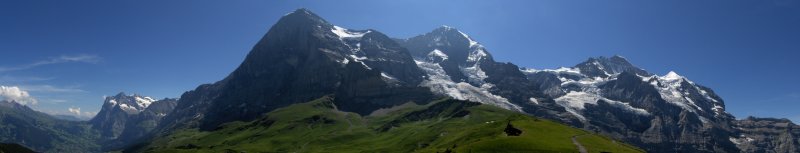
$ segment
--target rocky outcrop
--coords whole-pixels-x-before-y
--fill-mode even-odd
[[[795,153],[800,152],[800,127],[787,119],[761,118],[749,117],[744,119],[735,121],[735,126],[741,135],[730,137],[730,140],[736,144],[743,152],[762,153]]]
[[[504,130],[507,136],[519,136],[521,135],[523,131],[514,127],[509,121],[507,124],[505,129]]]

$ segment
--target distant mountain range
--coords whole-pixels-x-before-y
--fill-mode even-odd
[[[423,35],[405,39],[392,38],[374,29],[354,30],[333,25],[307,9],[299,9],[282,17],[253,48],[239,67],[224,79],[212,84],[205,84],[185,93],[178,99],[155,100],[145,96],[120,94],[106,99],[101,111],[92,120],[84,122],[65,121],[33,111],[15,103],[6,103],[0,113],[14,112],[14,115],[2,116],[2,125],[25,125],[29,123],[13,121],[33,116],[52,122],[81,127],[87,136],[67,134],[63,137],[76,137],[86,143],[80,150],[97,151],[120,150],[136,152],[169,152],[199,150],[214,152],[241,151],[261,151],[284,152],[301,151],[382,152],[483,151],[487,152],[512,151],[579,152],[581,147],[592,152],[800,152],[800,127],[787,120],[759,118],[736,119],[725,110],[724,100],[711,89],[673,72],[660,76],[635,66],[622,56],[595,57],[571,67],[555,69],[532,69],[494,60],[486,47],[456,28],[443,26]],[[0,133],[0,142],[19,143],[38,151],[59,152],[54,145],[34,143],[29,139],[16,139],[19,128],[10,128],[8,133]],[[47,126],[43,133],[60,133],[60,126]],[[636,146],[642,150],[617,142],[617,140]],[[360,145],[368,148],[354,149],[353,145]],[[559,133],[547,133],[538,130],[551,130]],[[522,135],[513,134],[519,129]]]
[[[99,151],[100,146],[96,141],[99,137],[99,133],[91,128],[89,125],[84,122],[71,121],[58,119],[47,114],[32,110],[28,107],[12,101],[0,101],[0,132],[0,142],[5,143],[13,143],[6,146],[12,146],[21,145],[36,151],[45,152],[94,152]]]

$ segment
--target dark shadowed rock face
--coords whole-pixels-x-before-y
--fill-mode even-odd
[[[212,100],[219,96],[221,89],[225,84],[225,80],[223,80],[213,84],[204,84],[199,86],[195,89],[190,91],[184,92],[181,97],[177,102],[176,106],[171,113],[167,114],[157,126],[155,133],[166,133],[173,129],[199,126],[199,120],[211,105]]]
[[[753,117],[749,117],[745,119],[735,121],[735,125],[741,134],[730,138],[743,152],[753,152],[764,153],[768,152],[787,153],[793,153],[800,152],[800,126],[796,125],[787,119],[757,118]]]
[[[0,153],[35,153],[34,151],[21,145],[13,143],[0,143]]]

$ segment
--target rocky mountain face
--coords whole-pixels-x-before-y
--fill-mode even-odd
[[[425,88],[416,86],[422,81],[423,72],[419,69],[407,50],[385,35],[375,30],[351,30],[333,25],[305,9],[301,9],[288,14],[279,20],[253,48],[241,65],[226,78],[213,84],[203,85],[194,90],[183,94],[177,104],[177,109],[166,117],[161,127],[166,130],[177,127],[200,127],[205,130],[215,129],[220,124],[232,121],[251,120],[269,111],[296,103],[309,101],[325,95],[335,94],[337,106],[342,110],[366,114],[378,109],[402,104],[410,101],[419,102],[427,102],[434,96]]]
[[[559,120],[563,122],[574,122],[578,120],[569,114],[560,106],[554,104],[551,99],[543,98],[545,93],[538,89],[535,82],[528,81],[527,77],[515,64],[496,62],[485,47],[464,33],[452,27],[443,26],[425,34],[407,39],[395,39],[398,43],[409,49],[419,67],[427,73],[426,79],[419,86],[427,87],[435,93],[452,97],[456,99],[486,103],[508,109]]]
[[[572,67],[552,70],[537,70],[517,67],[515,64],[495,62],[483,46],[465,34],[452,27],[443,26],[428,33],[407,39],[394,39],[400,44],[409,49],[419,67],[427,73],[426,79],[419,85],[430,88],[432,92],[464,100],[477,101],[552,119],[615,137],[640,146],[652,152],[739,152],[736,142],[727,139],[739,133],[734,124],[735,118],[725,111],[723,100],[707,87],[697,84],[673,72],[663,76],[655,75],[635,66],[621,56],[591,58]]]
[[[110,148],[119,147],[146,135],[157,126],[158,122],[175,108],[177,101],[176,99],[169,99],[157,100],[144,96],[136,94],[132,95],[127,95],[124,93],[120,93],[114,96],[106,97],[103,106],[97,115],[89,121],[93,128],[101,133],[102,139],[101,141],[104,148]]]
[[[573,67],[553,70],[537,70],[517,67],[515,64],[495,62],[483,46],[462,32],[452,27],[443,26],[429,33],[407,39],[395,39],[409,50],[420,68],[429,73],[421,85],[430,88],[432,92],[464,100],[477,101],[552,119],[615,137],[642,146],[649,151],[684,152],[738,152],[736,145],[726,139],[736,133],[732,126],[733,117],[724,110],[724,104],[721,99],[706,87],[694,83],[673,72],[664,76],[658,76],[636,67],[620,56],[591,58]]]
[[[740,131],[740,135],[732,137],[729,139],[738,146],[744,152],[756,152],[760,153],[773,152],[800,152],[800,131],[800,126],[797,125],[786,119],[761,118],[749,117],[742,120],[735,121],[736,128]]]
[[[695,83],[673,72],[663,76],[654,75],[629,63],[626,59],[620,56],[591,58],[573,67],[550,70],[521,69],[537,87],[547,95],[545,98],[550,98],[580,120],[581,124],[573,125],[596,131],[641,146],[648,151],[657,152],[738,152],[737,146],[727,138],[736,134],[733,125],[734,117],[724,111],[724,101],[710,89]]]
[[[4,101],[0,100],[0,143],[12,143],[21,145],[39,152],[96,152],[100,149],[95,140],[99,138],[99,134],[95,131],[91,129],[89,125],[84,122],[70,121],[58,119],[52,116],[34,110],[24,105],[10,101]]]
[[[392,107],[408,102],[424,103],[437,96],[448,96],[456,99],[479,102],[558,121],[625,141],[652,152],[737,152],[750,149],[740,141],[741,133],[747,133],[742,123],[725,111],[724,101],[711,90],[673,72],[660,76],[637,67],[621,56],[591,58],[572,67],[539,70],[519,67],[511,63],[496,62],[484,46],[456,28],[444,26],[422,35],[406,39],[392,39],[376,30],[352,30],[333,25],[307,10],[301,8],[282,17],[253,48],[241,65],[225,79],[212,84],[206,84],[183,94],[173,110],[158,125],[156,132],[166,133],[173,129],[198,127],[202,130],[216,130],[221,124],[233,121],[249,121],[273,110],[328,95],[333,95],[335,105],[341,110],[366,115],[378,109]],[[784,141],[772,138],[776,132],[762,132],[765,138],[763,142],[773,144],[791,144],[791,136]],[[751,145],[760,149],[771,145]],[[773,131],[777,127],[765,126]]]

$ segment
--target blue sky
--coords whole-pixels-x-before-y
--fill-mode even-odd
[[[442,25],[447,25],[458,28],[486,46],[498,61],[511,62],[521,66],[540,69],[574,65],[590,57],[622,55],[641,68],[661,75],[673,70],[697,83],[712,87],[726,102],[727,110],[739,118],[750,116],[790,118],[796,122],[800,121],[800,87],[798,62],[800,47],[800,0],[757,0],[735,1],[726,0],[626,1],[574,1],[570,0],[536,1],[390,1],[207,1],[186,0],[166,1],[108,1],[104,0],[72,1],[0,1],[0,86],[5,86],[4,92],[26,91],[36,103],[27,104],[37,110],[59,114],[70,114],[69,108],[80,108],[82,116],[87,117],[100,109],[103,96],[121,92],[141,94],[158,98],[177,97],[201,84],[220,80],[237,66],[257,40],[284,14],[298,8],[308,8],[334,24],[353,29],[375,29],[393,37],[404,38],[422,34]]]

